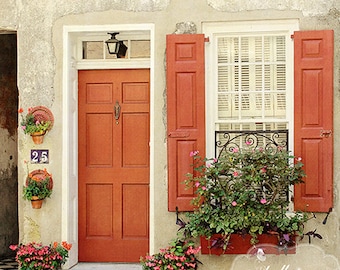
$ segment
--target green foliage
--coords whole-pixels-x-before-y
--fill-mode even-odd
[[[39,199],[43,199],[51,196],[52,193],[51,176],[47,171],[44,171],[44,177],[43,179],[37,178],[29,174],[28,179],[27,177],[26,185],[23,186],[23,198],[28,200],[32,200],[32,197],[35,196],[39,198]]]
[[[159,253],[153,255],[149,255],[140,258],[140,262],[144,270],[149,270],[153,269],[164,270],[168,269],[181,270],[192,270],[197,269],[199,261],[197,259],[195,255],[200,251],[200,247],[195,247],[194,242],[187,240],[182,240],[178,238],[169,243],[169,245],[167,248],[161,249]]]
[[[40,243],[33,242],[26,244],[10,245],[10,249],[17,252],[16,255],[16,260],[19,265],[19,269],[24,270],[33,270],[56,269],[60,269],[61,265],[65,264],[69,255],[69,251],[73,245],[67,243],[66,241],[61,242],[63,243],[54,242],[53,245],[44,246]]]
[[[19,109],[19,113],[20,113],[22,118],[21,127],[25,134],[29,134],[38,133],[44,134],[49,128],[51,124],[51,122],[49,121],[39,121],[35,119],[33,114],[29,111],[31,110],[29,108],[28,113],[25,117],[21,114],[23,113],[23,109]]]
[[[258,234],[268,233],[276,234],[280,237],[298,233],[303,234],[303,224],[308,220],[305,213],[287,213],[289,203],[287,195],[293,185],[300,183],[305,176],[300,159],[295,159],[286,151],[280,149],[276,152],[260,149],[236,149],[227,153],[219,159],[202,160],[195,152],[191,153],[195,162],[195,175],[190,175],[186,185],[196,188],[197,196],[192,202],[196,207],[194,212],[188,214],[189,221],[186,228],[193,237],[204,236],[209,237],[216,233],[226,236],[232,233],[252,234],[252,244],[256,243]]]

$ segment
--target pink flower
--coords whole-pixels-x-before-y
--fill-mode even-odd
[[[201,184],[197,181],[196,183],[195,181],[195,187],[199,187],[200,185]]]
[[[233,205],[231,206],[236,206],[237,204],[236,200],[235,202],[234,200],[231,204]]]
[[[19,247],[16,245],[11,245],[8,247],[12,250],[15,250]]]
[[[233,148],[233,153],[235,153],[239,152],[239,149],[237,148]]]
[[[248,140],[247,142],[246,140],[246,145],[251,145],[252,143],[252,142]]]
[[[265,198],[262,198],[260,201],[261,204],[266,204],[266,202],[267,202]]]
[[[266,167],[264,167],[260,169],[261,174],[262,173],[266,173]]]
[[[214,158],[213,161],[215,163],[218,161],[217,158]]]
[[[195,150],[197,151],[191,151],[190,153],[190,157],[197,156],[199,153],[199,151]]]
[[[206,187],[204,186],[202,186],[202,190],[206,190]]]
[[[239,174],[236,170],[235,172],[234,170],[233,175],[235,177],[239,176]]]

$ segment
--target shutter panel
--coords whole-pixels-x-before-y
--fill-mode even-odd
[[[305,183],[296,186],[294,204],[296,210],[319,212],[328,212],[329,208],[333,206],[333,136],[331,133],[333,129],[333,36],[333,30],[327,30],[323,31],[294,32],[295,65],[294,114],[294,139],[295,155],[302,157],[302,161],[305,165],[304,169],[307,175],[304,179]]]
[[[205,157],[205,107],[204,48],[204,34],[198,34],[192,35],[188,34],[182,35],[167,35],[167,133],[168,137],[167,141],[168,153],[168,211],[175,211],[177,206],[180,211],[189,211],[194,209],[190,202],[195,195],[194,189],[187,189],[184,182],[187,178],[186,173],[193,173],[193,158],[189,156],[191,151],[199,151],[200,156]]]

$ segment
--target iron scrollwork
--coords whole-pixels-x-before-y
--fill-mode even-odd
[[[229,130],[225,131],[215,131],[215,156],[220,157],[223,152],[232,152],[236,148],[241,148],[245,146],[249,148],[262,148],[275,153],[278,149],[282,149],[289,150],[288,145],[288,130],[280,130],[258,131],[242,131]]]

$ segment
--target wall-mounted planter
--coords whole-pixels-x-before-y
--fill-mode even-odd
[[[47,133],[43,132],[34,132],[36,133],[32,133],[31,136],[34,143],[35,144],[41,144],[43,143],[44,135]]]
[[[42,205],[44,199],[49,197],[52,193],[53,186],[53,182],[52,175],[49,173],[44,169],[45,170],[37,170],[31,171],[28,175],[26,179],[25,185],[23,187],[23,198],[31,201],[32,208],[35,209],[40,209]]]
[[[54,117],[52,113],[47,107],[43,106],[37,106],[32,108],[31,107],[30,114],[31,112],[34,117],[35,122],[36,121],[43,122],[48,122],[50,123],[48,128],[46,131],[36,132],[31,134],[32,139],[35,144],[41,144],[43,143],[44,135],[49,131],[52,129],[54,122]]]
[[[24,111],[21,107],[18,111],[21,115],[23,121],[20,123],[21,127],[25,134],[31,135],[32,139],[35,144],[39,144],[43,143],[43,139],[45,134],[52,129],[54,122],[54,118],[52,113],[47,107],[41,106],[38,106],[28,109],[28,112],[26,116],[22,115]]]
[[[32,196],[31,205],[33,209],[40,209],[42,207],[43,199],[40,199],[36,196]]]
[[[223,248],[212,247],[212,242],[222,236],[217,234],[208,239],[206,237],[200,236],[201,246],[201,253],[204,254],[214,255],[233,254],[247,254],[250,249],[255,247],[254,246],[250,244],[251,236],[248,234],[244,235],[238,234],[232,234],[229,240],[228,246],[226,250],[221,249]],[[291,246],[285,250],[279,248],[278,245],[279,238],[275,235],[263,234],[258,236],[258,242],[255,246],[256,247],[261,246],[266,254],[296,254],[296,245]],[[295,236],[294,238],[294,244],[295,242]]]

